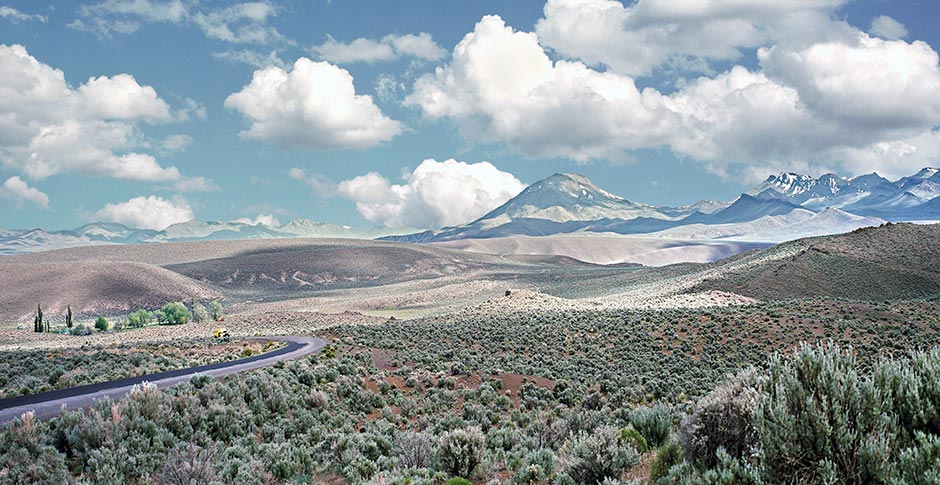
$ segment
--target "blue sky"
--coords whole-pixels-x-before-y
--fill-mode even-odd
[[[132,0],[85,2],[0,1],[0,42],[8,55],[30,63],[0,63],[0,119],[12,120],[0,140],[0,227],[62,229],[101,219],[155,228],[189,217],[226,221],[241,218],[284,221],[299,217],[360,227],[393,226],[433,227],[480,215],[525,185],[556,172],[579,172],[609,191],[646,203],[681,206],[702,199],[731,199],[758,180],[781,170],[851,175],[873,171],[895,178],[936,162],[940,107],[935,100],[940,74],[936,59],[940,6],[934,2],[804,0],[785,8],[765,0],[742,0],[721,8],[703,0],[683,9],[663,0],[624,4],[608,0],[494,2],[276,1],[261,3]],[[64,74],[64,98],[35,100],[23,84],[55,71]],[[48,149],[41,134],[72,122],[89,129]],[[249,88],[254,74],[276,68],[293,86]],[[293,63],[302,57],[311,60],[303,77]],[[395,42],[422,34],[418,48]],[[303,114],[295,108],[314,98],[321,100]],[[351,77],[356,99],[349,93],[342,69]],[[336,102],[332,116],[320,96]],[[98,90],[82,89],[104,75]],[[463,51],[454,49],[467,36]]]

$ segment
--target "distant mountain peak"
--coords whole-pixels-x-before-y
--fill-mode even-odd
[[[760,186],[749,192],[750,195],[754,195],[767,192],[769,189],[789,197],[798,196],[809,191],[818,184],[818,180],[811,176],[792,172],[782,172],[777,175],[772,175],[765,180]],[[835,176],[831,174],[827,174],[822,177],[830,176],[834,178]]]
[[[635,202],[613,194],[599,187],[583,175],[568,173],[557,173],[551,176],[533,183],[516,196],[471,224],[486,221],[508,219],[542,219],[555,222],[586,221],[605,219],[629,219],[641,217],[669,218],[655,207]]]
[[[922,178],[928,178],[932,177],[940,172],[940,168],[930,167],[926,167],[922,169],[913,177]]]
[[[531,187],[536,187],[535,191],[542,190],[550,190],[563,193],[575,198],[591,200],[599,194],[608,199],[622,201],[626,199],[601,189],[585,176],[573,173],[556,173],[551,176],[534,183]]]

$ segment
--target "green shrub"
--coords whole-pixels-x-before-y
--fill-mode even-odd
[[[569,476],[577,483],[594,484],[600,483],[607,478],[617,479],[627,470],[639,464],[640,460],[639,455],[633,447],[621,439],[619,431],[611,427],[603,426],[596,429],[590,435],[581,435],[570,447],[570,463],[566,471]]]
[[[452,477],[445,482],[444,481],[445,485],[474,485],[470,480],[460,477]]]
[[[94,326],[97,330],[102,331],[107,331],[109,328],[109,322],[102,316],[98,316],[94,324]]]
[[[397,461],[398,467],[403,469],[416,468],[425,468],[430,467],[434,453],[434,443],[432,437],[424,432],[409,432],[400,433],[395,440],[394,451]]]
[[[545,449],[541,449],[528,453],[523,460],[523,464],[512,480],[517,483],[525,483],[540,482],[549,478],[554,473],[554,454],[551,450]]]
[[[940,483],[940,436],[928,435],[918,431],[915,436],[915,442],[913,446],[900,451],[897,466],[898,476],[894,477],[897,483]]]
[[[649,451],[649,446],[645,438],[635,429],[631,426],[621,429],[621,439],[629,443],[641,454]]]
[[[716,466],[708,469],[697,468],[687,461],[679,462],[670,468],[667,475],[657,480],[657,485],[669,485],[673,484],[688,485],[762,485],[766,483],[761,476],[760,467],[742,459],[735,458],[726,453],[722,447],[716,453]],[[791,477],[791,480],[782,483],[823,483],[808,480],[804,477]]]
[[[682,458],[681,450],[679,445],[674,443],[668,443],[658,450],[656,456],[651,463],[650,468],[650,482],[655,483],[660,479],[665,477],[669,474],[669,470],[675,465],[681,462]]]
[[[4,425],[0,430],[0,474],[4,483],[70,483],[65,456],[48,442],[48,425],[37,420],[31,411],[12,420],[8,425]]]
[[[164,485],[184,485],[212,483],[216,477],[216,473],[214,465],[215,453],[210,450],[201,449],[193,445],[174,448],[169,454],[158,477],[157,483]]]
[[[673,417],[672,413],[669,407],[663,404],[657,404],[650,407],[644,407],[634,410],[630,415],[630,420],[632,425],[646,440],[650,447],[659,447],[667,441],[672,427]]]
[[[81,336],[87,336],[92,334],[93,332],[92,328],[91,328],[86,325],[82,324],[78,324],[73,326],[69,331],[70,335]]]
[[[753,413],[761,392],[760,388],[763,378],[755,368],[749,368],[731,377],[697,402],[691,415],[682,420],[680,430],[683,452],[686,458],[698,464],[709,467],[717,463],[716,451],[723,447],[732,457],[740,457],[757,444],[757,435],[753,421]]]
[[[758,401],[755,412],[755,425],[760,438],[765,478],[771,482],[786,481],[796,477],[815,482],[868,483],[879,482],[891,460],[890,449],[893,424],[881,392],[858,374],[856,361],[852,352],[833,347],[803,345],[792,359],[786,360],[778,354],[771,358],[767,391]]]
[[[470,477],[482,459],[484,448],[484,437],[479,428],[471,427],[447,432],[439,439],[439,458],[444,471],[455,477]]]
[[[885,361],[879,364],[873,374],[873,383],[885,400],[891,404],[896,421],[896,427],[899,434],[898,438],[904,446],[913,445],[916,433],[921,432],[940,436],[940,360],[940,349],[935,348],[929,352],[913,352],[909,358]]]

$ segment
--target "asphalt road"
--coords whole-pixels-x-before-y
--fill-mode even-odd
[[[6,423],[28,411],[34,411],[38,419],[48,419],[59,414],[63,405],[72,410],[90,406],[94,401],[107,397],[116,400],[128,394],[135,385],[146,382],[156,385],[161,390],[187,381],[196,374],[220,377],[270,366],[280,361],[300,358],[319,351],[329,343],[327,340],[312,337],[294,336],[265,337],[265,339],[289,342],[286,347],[273,351],[243,359],[140,376],[101,383],[86,385],[5,399],[0,399],[0,423]]]

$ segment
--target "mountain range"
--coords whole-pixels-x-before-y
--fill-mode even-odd
[[[892,221],[926,221],[940,219],[940,169],[925,168],[916,174],[893,182],[874,173],[850,178],[827,174],[819,177],[790,173],[771,176],[758,186],[730,202],[706,201],[683,207],[662,207],[631,201],[603,190],[584,177],[576,174],[557,174],[531,185],[514,198],[480,218],[465,225],[400,236],[390,236],[383,239],[412,242],[434,242],[515,236],[541,236],[557,234],[609,233],[687,239],[729,239],[753,241],[778,242],[803,237],[838,233]]]
[[[406,229],[361,230],[303,219],[294,220],[280,226],[255,225],[233,222],[207,222],[191,221],[172,225],[161,231],[134,229],[119,224],[96,222],[72,230],[46,231],[41,229],[11,230],[0,229],[0,255],[88,245],[299,237],[373,239],[419,243],[526,236],[613,234],[684,240],[717,240],[775,243],[803,237],[840,233],[887,222],[940,220],[940,168],[925,168],[913,175],[892,182],[875,173],[849,178],[828,174],[817,177],[793,173],[774,174],[753,189],[728,202],[708,200],[681,207],[658,206],[636,202],[604,190],[579,174],[556,174],[532,184],[516,196],[478,219],[463,225],[419,232]]]
[[[269,226],[262,223],[252,224],[233,222],[201,222],[195,220],[174,224],[161,231],[130,228],[121,224],[108,222],[95,222],[70,230],[46,231],[41,229],[13,230],[0,229],[0,255],[5,255],[82,246],[112,244],[128,244],[214,240],[227,240],[273,238],[294,238],[299,237],[320,238],[374,239],[379,237],[410,232],[415,229],[381,230],[362,230],[304,219],[296,219],[279,226]]]

